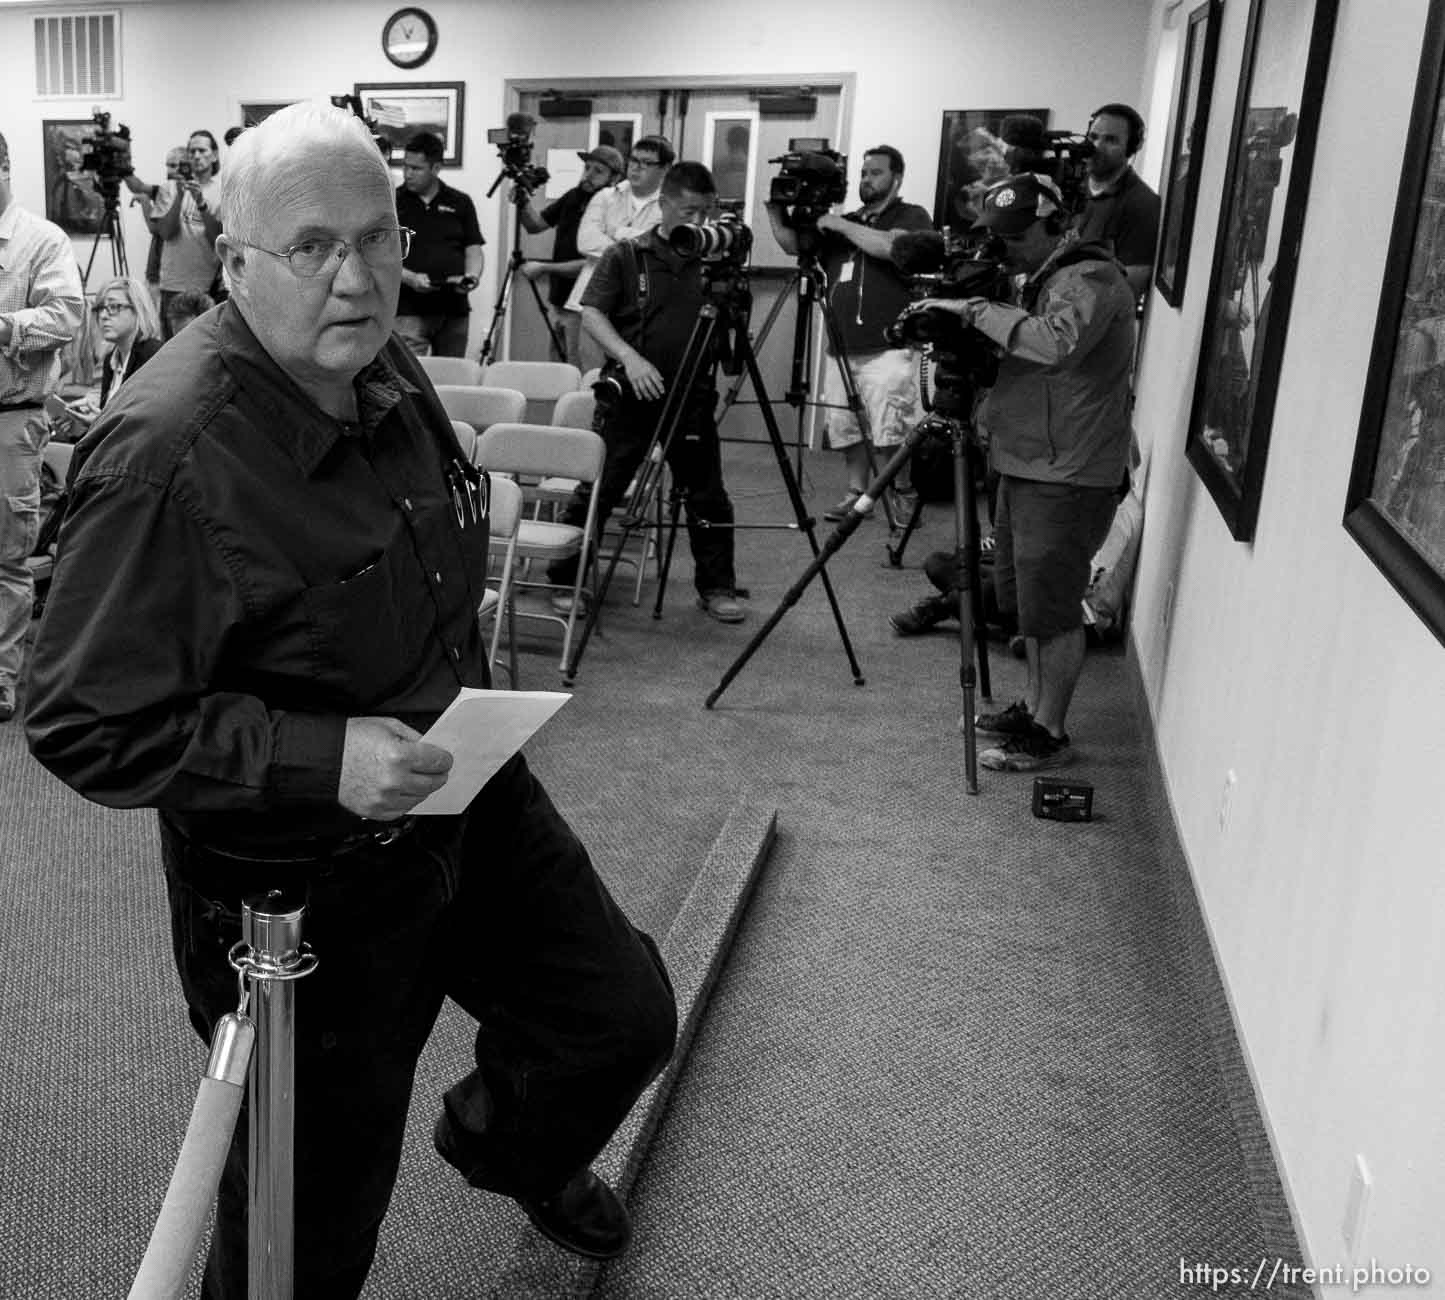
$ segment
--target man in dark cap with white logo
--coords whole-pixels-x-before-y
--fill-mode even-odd
[[[1092,557],[1110,527],[1129,448],[1129,376],[1134,344],[1134,298],[1122,266],[1105,246],[1083,241],[1069,227],[1069,216],[1054,181],[1036,173],[1011,176],[986,192],[977,230],[1000,239],[1006,266],[1024,276],[1017,306],[984,298],[930,299],[918,305],[953,312],[1003,349],[997,379],[979,410],[979,423],[988,435],[991,467],[1001,476],[995,522],[995,584],[1000,607],[1016,610],[1028,662],[1027,695],[999,713],[979,715],[977,728],[1000,737],[998,746],[981,752],[979,762],[996,771],[1027,771],[1063,765],[1073,758],[1064,719],[1085,658],[1082,607]]]

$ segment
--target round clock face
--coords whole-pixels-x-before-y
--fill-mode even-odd
[[[389,60],[399,68],[417,68],[432,56],[437,44],[437,30],[433,19],[421,9],[408,7],[397,11],[384,24],[382,36],[383,49]]]

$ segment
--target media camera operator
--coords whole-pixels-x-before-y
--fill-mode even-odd
[[[1111,524],[1129,447],[1129,377],[1134,341],[1134,299],[1122,266],[1104,245],[1082,241],[1072,229],[1062,195],[1051,179],[1028,172],[1010,177],[987,191],[977,231],[1000,238],[1006,268],[1025,275],[1018,306],[982,297],[925,299],[909,311],[950,312],[1002,348],[996,379],[978,410],[978,422],[988,435],[991,466],[1000,476],[995,525],[994,583],[1000,609],[1015,610],[1028,664],[1026,696],[999,713],[978,716],[977,729],[1000,736],[1001,744],[978,755],[981,764],[997,771],[1025,771],[1064,765],[1073,757],[1064,721],[1085,655],[1082,602],[1090,576],[1090,562]]]
[[[193,132],[187,142],[187,160],[176,180],[163,183],[147,221],[152,233],[161,237],[160,288],[163,333],[168,340],[176,331],[170,315],[170,305],[179,292],[212,292],[221,270],[214,244],[222,229],[221,185],[218,173],[218,146],[214,136],[207,130]]]
[[[612,509],[619,503],[647,451],[671,386],[675,383],[708,292],[708,267],[701,258],[680,253],[670,239],[680,227],[705,222],[713,210],[717,193],[709,170],[698,162],[681,162],[668,169],[660,188],[660,225],[636,237],[612,244],[602,255],[582,298],[582,325],[611,358],[598,385],[598,428],[607,443],[607,459],[597,487],[597,526],[599,533]],[[746,615],[735,585],[733,509],[723,484],[720,448],[715,421],[714,357],[705,360],[684,407],[667,455],[675,486],[686,491],[689,542],[693,555],[699,608],[721,623],[739,623]],[[576,557],[549,567],[549,582],[566,586],[576,579]],[[582,525],[587,515],[587,497],[580,490],[568,507],[563,522]]]
[[[1074,223],[1082,242],[1110,241],[1115,257],[1124,265],[1130,287],[1137,299],[1146,292],[1153,270],[1160,220],[1160,197],[1135,173],[1130,162],[1144,142],[1144,121],[1131,106],[1112,102],[1096,109],[1090,120],[1086,137],[1094,150],[1087,160],[1087,195]]]
[[[813,219],[771,199],[766,206],[778,245],[788,254],[816,253],[828,279],[828,307],[835,315],[875,445],[888,448],[899,444],[922,416],[915,361],[910,349],[889,347],[883,331],[910,302],[910,282],[889,257],[898,231],[932,230],[931,218],[923,208],[899,198],[905,164],[899,150],[882,144],[864,153],[858,191],[861,208],[842,215],[827,211]],[[829,447],[843,451],[847,473],[847,495],[822,516],[833,523],[845,517],[868,483],[868,455],[857,420],[847,408],[847,396],[837,364],[826,367],[821,399],[830,409],[825,427]],[[893,482],[900,514],[906,515],[913,501],[906,466]]]
[[[410,249],[404,263],[395,329],[414,355],[464,357],[468,340],[470,308],[468,294],[478,286],[484,265],[484,243],[472,198],[440,180],[444,147],[441,139],[431,132],[419,132],[405,143],[402,184],[395,193],[399,225],[414,231]]]
[[[627,168],[619,151],[607,145],[600,145],[589,152],[577,151],[586,165],[579,183],[539,211],[533,206],[531,190],[523,191],[517,217],[524,229],[535,235],[555,228],[552,258],[547,261],[529,259],[521,264],[519,273],[531,280],[543,275],[548,277],[548,299],[554,324],[562,330],[567,356],[560,358],[580,367],[579,338],[581,321],[580,312],[564,310],[565,305],[587,260],[578,250],[578,228],[593,195],[616,184]]]

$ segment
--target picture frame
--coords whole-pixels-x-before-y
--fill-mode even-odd
[[[97,184],[95,172],[83,167],[84,156],[90,149],[98,128],[93,118],[79,120],[42,120],[43,168],[46,200],[45,217],[70,235],[94,235],[101,231],[104,220],[105,202]]]
[[[589,124],[588,151],[602,144],[618,149],[625,161],[629,156],[633,142],[642,136],[642,113],[598,113],[591,117]]]
[[[246,129],[258,125],[275,113],[297,102],[293,99],[275,99],[261,100],[238,100],[239,125]]]
[[[1004,118],[1023,114],[1037,118],[1048,128],[1051,109],[1028,109],[974,109],[944,110],[935,194],[933,220],[936,228],[967,229],[974,219],[979,199],[986,188],[1009,175],[1002,133]]]
[[[1252,541],[1260,507],[1269,440],[1333,33],[1339,0],[1251,0],[1186,443],[1186,454],[1237,541]]]
[[[365,116],[375,123],[375,132],[387,141],[390,148],[389,159],[392,165],[401,166],[406,141],[420,131],[430,131],[442,138],[444,149],[442,163],[443,167],[460,167],[463,156],[464,82],[405,83],[355,83],[354,91],[362,105]]]
[[[1445,645],[1445,139],[1445,0],[1431,1],[1381,294],[1343,523],[1346,529],[1436,637]]]
[[[707,164],[715,182],[719,208],[737,213],[745,223],[756,224],[754,213],[760,132],[760,112],[756,109],[710,111],[705,114],[703,138]]]
[[[1164,202],[1159,238],[1159,255],[1155,273],[1155,287],[1171,307],[1182,305],[1198,195],[1200,170],[1205,145],[1215,74],[1223,0],[1204,0],[1188,17],[1182,48],[1180,74],[1170,135],[1170,149],[1163,192]]]

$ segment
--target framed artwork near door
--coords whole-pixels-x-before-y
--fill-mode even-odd
[[[95,172],[85,166],[86,157],[93,152],[97,126],[93,119],[75,120],[47,120],[42,121],[44,179],[46,188],[46,218],[70,234],[94,234],[100,231],[105,211],[105,200],[99,190]]]
[[[757,224],[754,212],[759,134],[759,111],[745,110],[706,112],[704,126],[705,160],[713,176],[720,208],[735,212],[750,225]]]
[[[1001,132],[1005,118],[1021,115],[1037,118],[1044,127],[1048,126],[1051,109],[1026,109],[944,110],[942,118],[942,131],[933,216],[935,227],[967,230],[974,219],[984,190],[1010,173]]]
[[[462,162],[462,137],[464,98],[464,82],[438,83],[357,83],[354,89],[361,102],[365,116],[375,123],[375,132],[387,141],[390,148],[389,161],[398,167],[403,160],[405,142],[418,132],[429,131],[439,136],[444,144],[442,166],[460,166]]]
[[[240,126],[248,128],[258,125],[276,112],[298,101],[290,99],[283,100],[242,100],[238,103]]]

